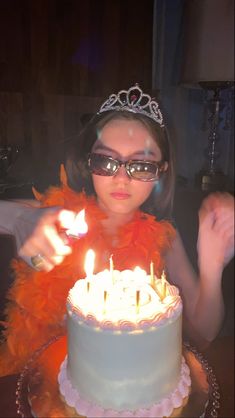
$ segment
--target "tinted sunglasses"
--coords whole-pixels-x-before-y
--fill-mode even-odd
[[[136,180],[143,181],[154,181],[159,179],[160,173],[164,171],[164,161],[160,161],[158,162],[154,161],[142,160],[135,160],[121,161],[108,156],[96,153],[90,153],[88,160],[88,166],[91,172],[94,174],[102,176],[114,176],[122,166],[124,166],[128,175],[132,178]]]

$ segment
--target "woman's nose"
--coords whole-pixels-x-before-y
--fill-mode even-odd
[[[119,180],[126,180],[124,181],[130,180],[130,177],[127,172],[126,169],[125,165],[121,165],[115,175],[114,174],[114,179]]]

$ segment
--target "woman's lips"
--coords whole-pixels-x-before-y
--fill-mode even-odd
[[[118,192],[113,192],[109,194],[115,199],[120,200],[124,200],[129,198],[130,196],[130,194],[126,192],[122,191],[116,191]]]

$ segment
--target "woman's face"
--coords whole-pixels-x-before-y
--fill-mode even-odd
[[[122,161],[126,161],[131,159],[161,161],[162,157],[161,152],[158,146],[148,130],[140,121],[133,121],[118,119],[120,120],[113,120],[107,123],[99,134],[99,138],[93,146],[92,152],[103,154]],[[133,179],[127,173],[124,166],[121,166],[118,171],[114,176],[103,176],[92,174],[93,183],[99,205],[108,215],[113,214],[122,214],[130,215],[144,203],[149,196],[156,182],[145,182]]]

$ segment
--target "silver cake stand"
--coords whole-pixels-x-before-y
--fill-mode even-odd
[[[66,354],[66,336],[60,336],[54,338],[34,353],[22,371],[17,382],[16,396],[17,414],[23,418],[42,417],[67,417],[71,418],[78,416],[73,408],[66,405],[60,395],[57,380],[60,365]],[[183,345],[183,354],[190,369],[192,384],[190,394],[186,401],[182,406],[173,412],[173,417],[191,418],[214,418],[218,417],[220,402],[220,397],[219,386],[212,369],[208,364],[207,360],[194,347],[187,343]]]

